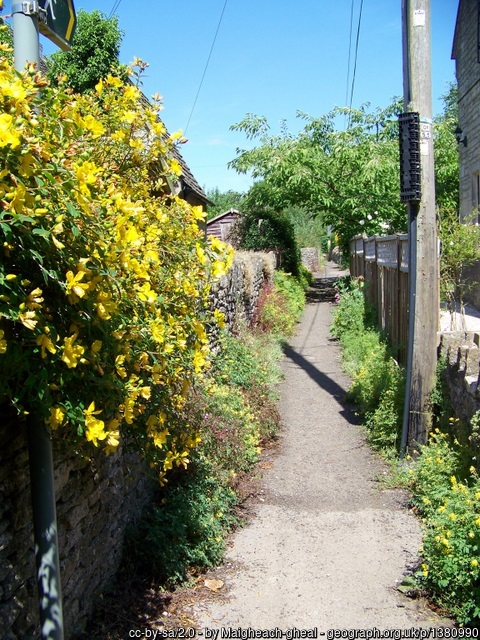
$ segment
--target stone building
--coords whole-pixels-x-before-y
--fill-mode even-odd
[[[473,215],[473,222],[480,223],[480,28],[480,3],[475,0],[459,0],[452,55],[455,65],[458,88],[458,127],[456,132],[459,143],[460,187],[460,218],[465,221]],[[465,269],[465,275],[470,284],[464,299],[480,309],[480,262]]]
[[[480,5],[477,0],[460,0],[458,10],[454,39],[452,57],[455,61],[456,74],[458,85],[458,111],[459,127],[457,131],[459,143],[460,159],[460,214],[462,219],[466,219],[475,211],[478,220],[480,200],[480,50],[480,33],[479,29],[480,13]]]

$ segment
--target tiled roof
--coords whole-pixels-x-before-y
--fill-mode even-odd
[[[213,204],[208,198],[202,188],[196,180],[186,162],[180,152],[177,145],[174,145],[172,149],[172,154],[175,159],[180,165],[182,169],[182,174],[179,178],[180,185],[179,188],[186,200],[187,192],[192,192],[201,201],[206,205]],[[149,106],[150,102],[143,92],[141,95],[141,101],[145,106]]]
[[[187,193],[193,193],[194,196],[205,205],[212,204],[206,195],[202,188],[193,175],[190,169],[179,151],[177,146],[174,146],[172,150],[173,157],[175,158],[182,168],[182,174],[179,179],[179,192],[186,200],[187,196]],[[38,66],[39,70],[43,73],[46,74],[48,70],[48,64],[43,52],[41,44],[40,45],[40,58]],[[149,100],[142,92],[141,96],[141,100],[146,106],[151,104]]]

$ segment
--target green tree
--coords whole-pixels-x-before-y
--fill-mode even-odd
[[[229,190],[225,192],[221,192],[217,187],[207,191],[207,197],[214,204],[207,207],[207,219],[209,220],[227,211],[232,208],[239,210],[242,210],[242,202],[245,194],[233,190]]]
[[[242,174],[250,170],[255,178],[263,178],[263,197],[268,196],[269,204],[279,210],[292,205],[304,207],[313,215],[323,214],[325,223],[332,225],[342,248],[346,250],[351,237],[359,232],[373,233],[404,231],[406,224],[406,211],[399,198],[398,141],[397,115],[401,109],[399,101],[395,101],[388,108],[370,113],[366,104],[359,109],[337,108],[317,119],[302,113],[297,114],[307,123],[297,136],[291,134],[283,122],[280,135],[270,135],[267,119],[249,114],[240,122],[232,126],[233,130],[244,132],[248,140],[258,140],[258,145],[250,150],[237,149],[237,157],[229,164]],[[338,121],[347,118],[349,125],[344,131],[337,130]]]
[[[5,58],[11,63],[13,63],[13,37],[12,32],[8,25],[4,21],[0,16],[0,45],[5,45],[5,50],[1,52]],[[1,6],[0,9],[1,12]]]
[[[238,248],[253,251],[273,251],[277,254],[281,268],[295,276],[300,275],[301,265],[300,253],[297,243],[293,226],[284,215],[270,207],[257,207],[251,204],[244,207],[244,213],[235,230],[235,244]]]
[[[452,81],[446,94],[442,96],[444,107],[443,113],[434,119],[434,130],[435,142],[434,146],[435,158],[436,202],[439,207],[459,211],[459,161],[458,144],[455,137],[455,130],[458,125],[458,87]]]
[[[57,85],[59,76],[67,75],[67,85],[77,93],[83,93],[93,89],[100,79],[106,77],[110,72],[125,77],[123,68],[119,61],[119,55],[123,32],[119,29],[117,17],[108,18],[100,11],[96,10],[90,13],[80,10],[77,16],[77,26],[70,51],[57,51],[50,56],[48,76],[53,85]]]

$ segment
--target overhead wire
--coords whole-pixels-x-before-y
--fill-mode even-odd
[[[112,8],[108,17],[108,19],[110,19],[118,8],[121,3],[121,0],[115,0],[114,4]]]
[[[353,101],[354,92],[356,75],[357,67],[358,54],[360,33],[361,29],[362,14],[363,8],[363,0],[360,0],[360,7],[358,19],[356,38],[355,49],[354,64],[350,96],[349,107],[349,113],[348,128],[350,128],[351,120],[351,112]]]
[[[225,0],[224,4],[217,26],[215,33],[206,63],[203,72],[198,88],[188,120],[186,126],[184,130],[184,134],[186,134],[188,128],[196,106],[201,89],[203,84],[213,51],[223,18],[228,1],[229,0]]]
[[[347,71],[346,92],[345,105],[349,104],[350,72],[351,55],[352,45],[353,24],[354,10],[355,0],[351,0],[350,22],[349,37],[348,60]]]

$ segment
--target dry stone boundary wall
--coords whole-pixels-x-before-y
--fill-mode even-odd
[[[456,416],[461,420],[460,425],[467,425],[476,412],[480,410],[480,335],[473,332],[458,331],[454,332],[445,332],[440,334],[439,354],[446,358],[445,382],[449,393],[449,398]],[[476,451],[476,466],[480,471],[480,444],[477,433],[474,438],[470,438],[470,448]],[[451,429],[456,430],[455,422]],[[463,435],[472,436],[471,432]],[[460,436],[459,432],[454,435]]]
[[[100,451],[92,451],[90,458],[54,448],[55,480],[64,613],[65,637],[72,638],[81,632],[98,599],[118,570],[124,549],[124,539],[127,528],[135,525],[154,494],[155,482],[139,455],[121,451],[107,457]],[[38,637],[38,608],[35,575],[28,453],[25,425],[3,408],[0,429],[0,632],[5,640],[23,640]],[[273,278],[275,259],[273,254],[237,253],[231,271],[212,287],[212,305],[225,314],[227,327],[231,330],[238,324],[251,322],[255,315],[260,292],[265,282]]]

